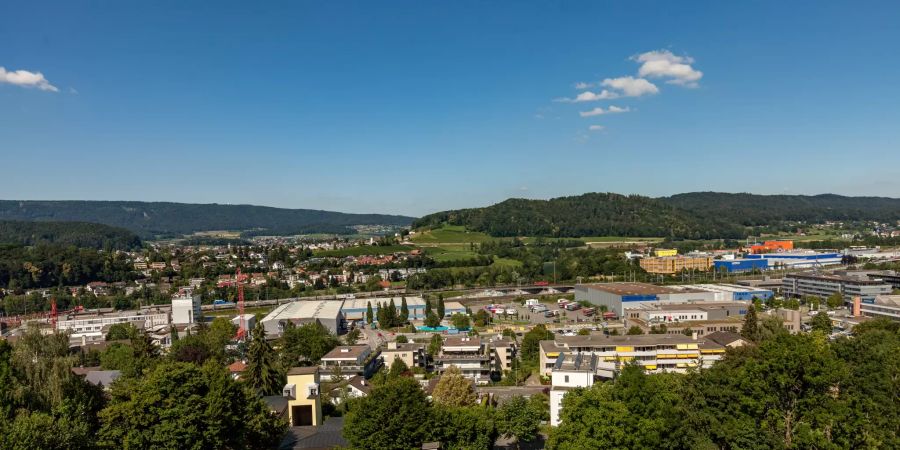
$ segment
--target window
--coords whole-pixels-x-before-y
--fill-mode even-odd
[[[569,377],[570,376],[566,375],[564,377],[564,382],[567,383],[569,382]]]

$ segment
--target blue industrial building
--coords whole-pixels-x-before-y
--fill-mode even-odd
[[[769,261],[766,259],[734,259],[732,260],[717,260],[713,261],[714,267],[716,271],[721,271],[723,270],[729,273],[740,272],[748,272],[754,270],[764,271],[769,269]]]

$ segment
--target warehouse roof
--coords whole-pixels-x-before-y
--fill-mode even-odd
[[[598,290],[622,296],[629,295],[638,295],[667,294],[677,292],[685,292],[669,288],[645,283],[617,282],[613,283],[587,284],[582,286],[588,289]]]
[[[372,305],[373,309],[377,309],[379,303],[389,304],[392,298],[396,307],[400,307],[403,297],[382,297],[380,298],[355,298],[345,300],[342,309],[349,311],[366,311],[368,303]],[[420,297],[414,297],[406,296],[406,302],[408,307],[419,306],[424,307],[425,301]]]
[[[263,320],[266,322],[273,320],[292,319],[314,319],[319,318],[330,319],[334,319],[339,315],[344,302],[341,300],[330,300],[326,301],[314,300],[309,301],[296,301],[285,304],[278,307],[269,313]]]

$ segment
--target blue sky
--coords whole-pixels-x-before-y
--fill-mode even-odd
[[[346,211],[419,215],[444,209],[487,205],[511,197],[545,198],[595,191],[663,195],[700,190],[765,193],[833,193],[900,197],[900,3],[896,2],[362,2],[35,2],[0,4],[0,199],[83,199],[239,203]],[[587,91],[604,100],[565,102]],[[599,107],[604,114],[581,117]]]

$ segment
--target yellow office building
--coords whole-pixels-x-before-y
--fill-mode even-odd
[[[320,379],[317,367],[294,367],[287,372],[287,382],[283,390],[283,395],[288,398],[288,418],[291,426],[317,426],[322,424],[322,409],[320,391]]]
[[[649,273],[662,274],[674,274],[686,270],[694,270],[707,271],[712,267],[713,263],[712,257],[664,256],[666,257],[651,257],[640,259],[640,267]]]

